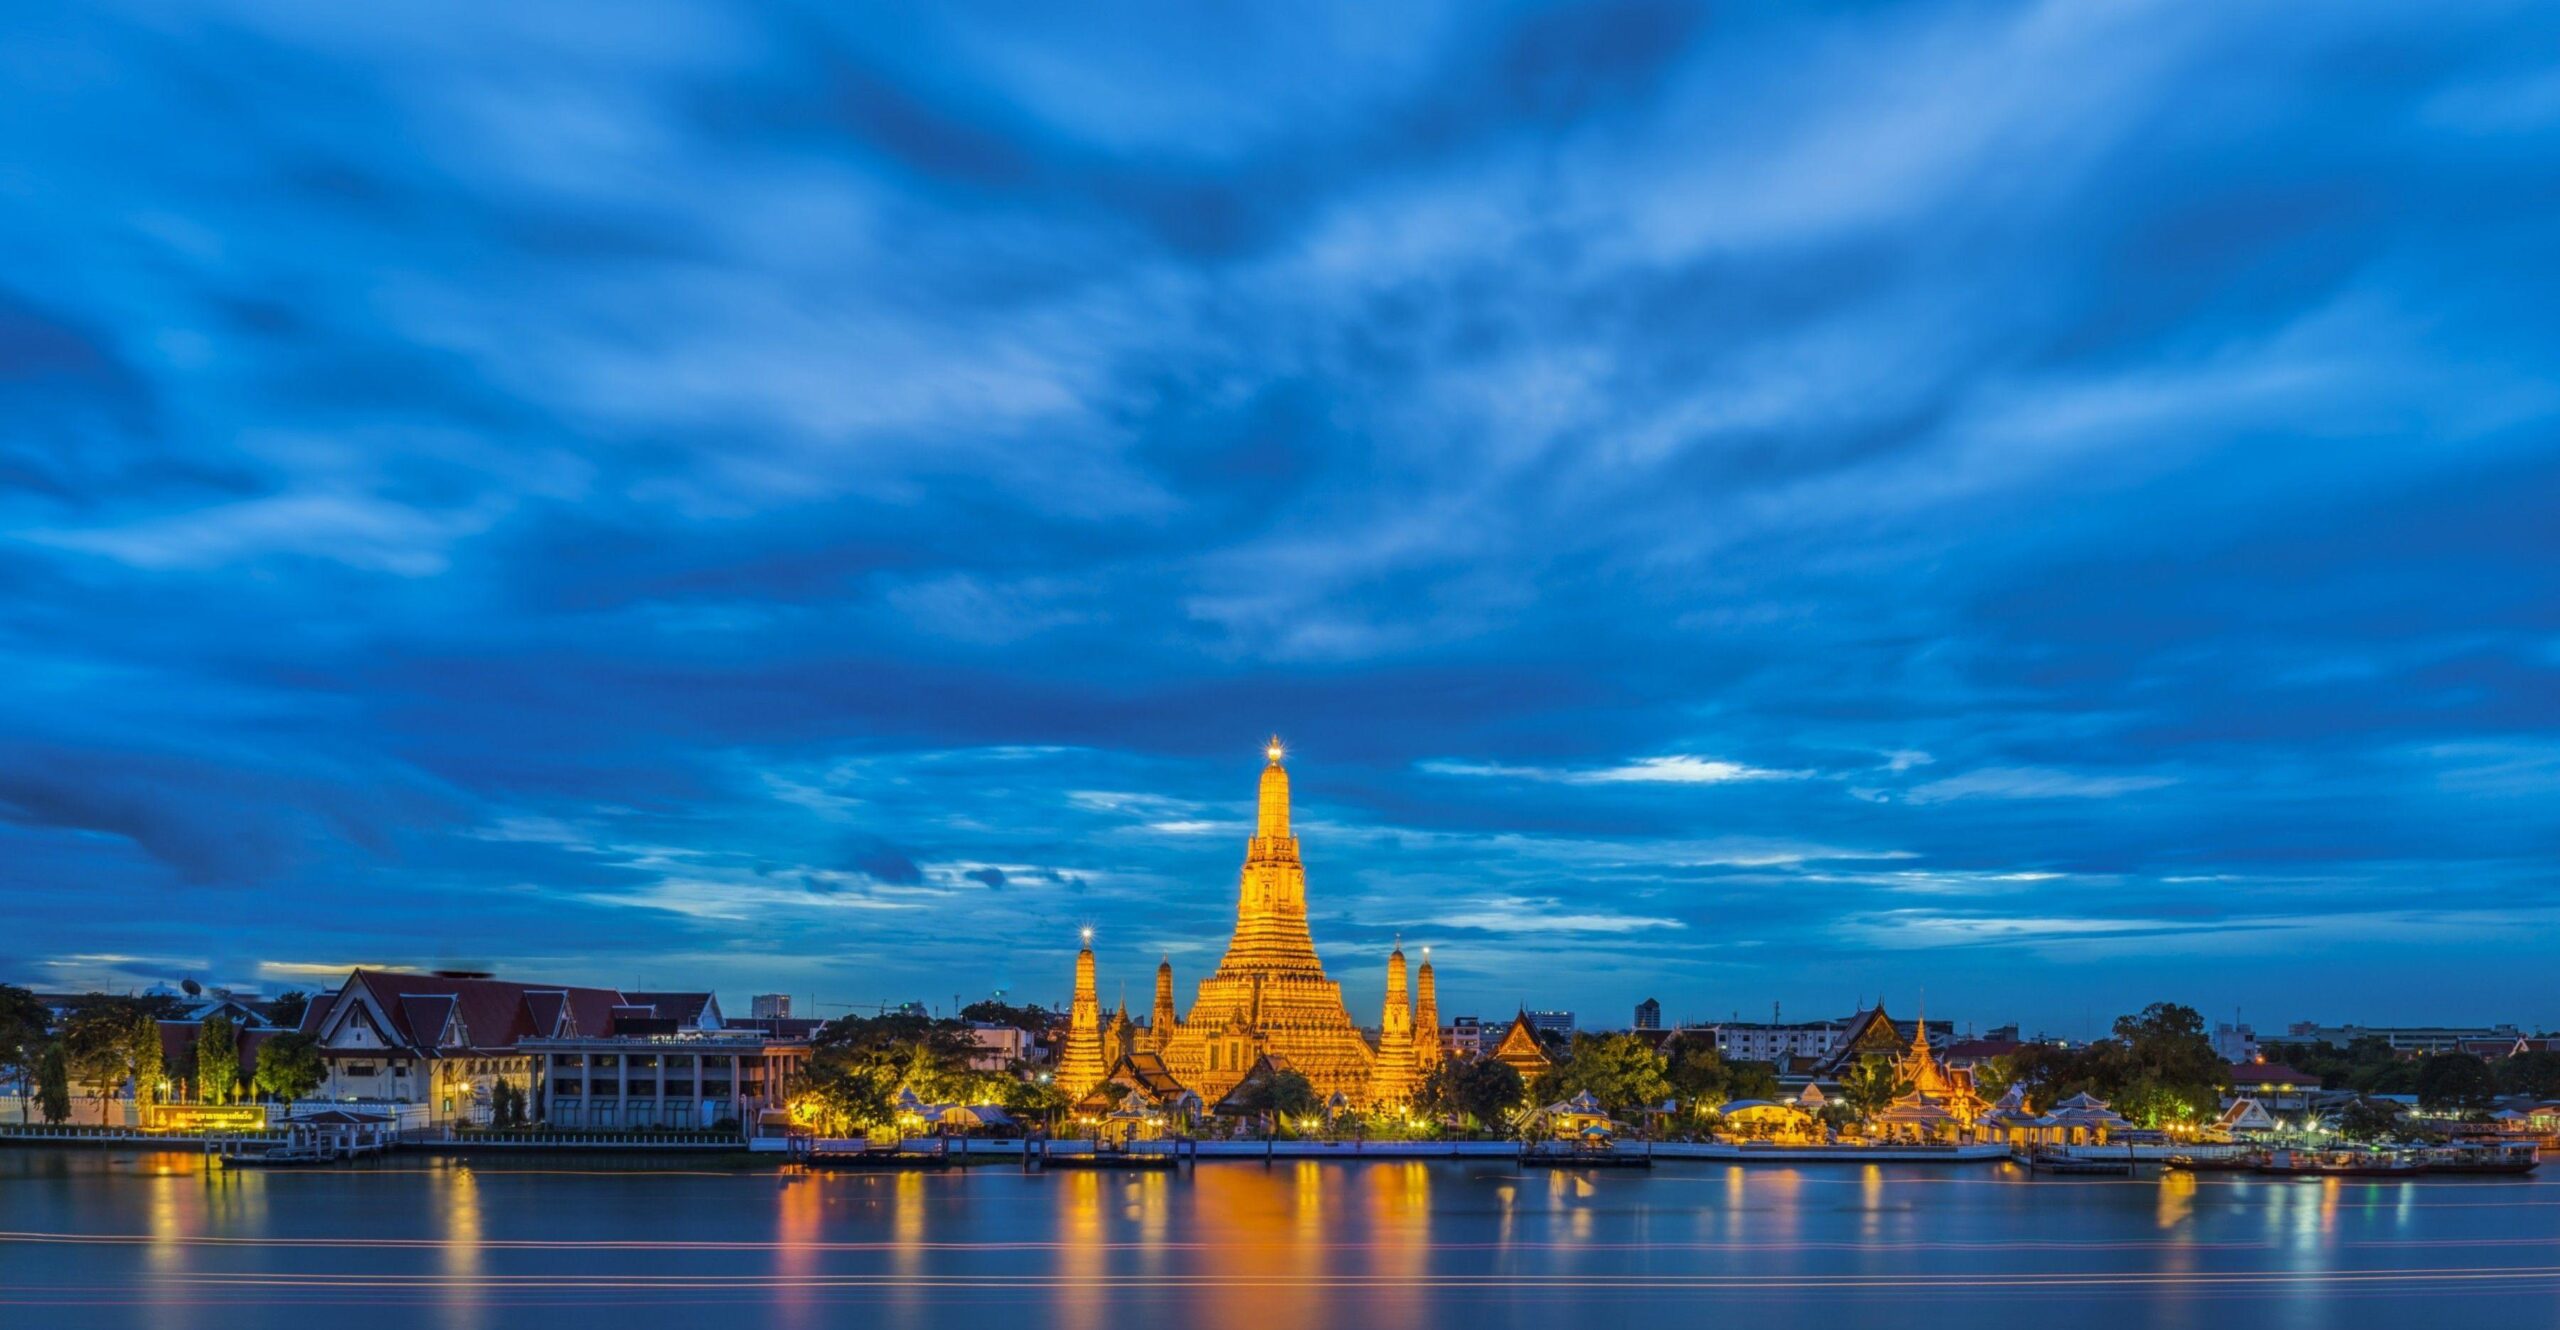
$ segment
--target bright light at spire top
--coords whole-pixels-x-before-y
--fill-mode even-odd
[[[1275,733],[1267,742],[1266,752],[1268,760],[1275,763],[1279,762],[1284,756],[1284,747]]]

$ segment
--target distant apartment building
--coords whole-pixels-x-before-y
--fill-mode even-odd
[[[1727,1061],[1750,1061],[1774,1063],[1783,1067],[1796,1058],[1821,1060],[1831,1058],[1844,1044],[1853,1022],[1846,1020],[1791,1023],[1731,1021],[1704,1028],[1712,1034],[1718,1054]]]
[[[1643,1031],[1653,1031],[1662,1029],[1662,1012],[1661,1005],[1657,999],[1648,998],[1636,1004],[1632,1029]]]
[[[1033,1033],[1015,1027],[983,1022],[971,1022],[966,1033],[973,1047],[968,1061],[973,1070],[1002,1071],[1016,1063],[1031,1060],[1035,1054]]]
[[[1447,1043],[1452,1052],[1469,1057],[1480,1056],[1484,1051],[1484,1030],[1480,1018],[1473,1016],[1457,1016],[1452,1018],[1447,1034]]]
[[[792,1014],[792,1000],[789,994],[758,994],[751,997],[751,1018],[758,1020],[770,1020],[789,1019]]]
[[[2468,1044],[2512,1043],[2522,1037],[2522,1031],[2512,1023],[2487,1026],[2396,1026],[2322,1025],[2315,1022],[2294,1022],[2287,1027],[2287,1039],[2293,1042],[2326,1043],[2343,1048],[2360,1039],[2379,1038],[2396,1051],[2407,1053],[2434,1053],[2460,1051]]]
[[[2227,1062],[2234,1064],[2252,1063],[2260,1059],[2260,1050],[2252,1027],[2246,1024],[2216,1023],[2211,1039],[2213,1050]]]

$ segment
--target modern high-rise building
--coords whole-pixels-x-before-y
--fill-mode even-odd
[[[1527,1012],[1527,1019],[1532,1028],[1540,1032],[1570,1036],[1576,1031],[1576,1016],[1572,1011],[1549,1010]]]
[[[751,996],[751,1017],[759,1020],[790,1018],[792,1004],[790,994],[760,994]]]
[[[1657,999],[1647,998],[1636,1005],[1634,1012],[1633,1028],[1642,1031],[1661,1030],[1661,1005]]]

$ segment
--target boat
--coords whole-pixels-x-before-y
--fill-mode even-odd
[[[2426,1151],[2419,1158],[2420,1171],[2429,1176],[2512,1176],[2530,1173],[2538,1167],[2538,1142],[2460,1144]]]
[[[2011,1160],[2032,1173],[2047,1173],[2059,1176],[2096,1176],[2129,1177],[2135,1171],[2131,1157],[2084,1157],[2048,1151],[2012,1151]]]
[[[1577,1142],[1523,1142],[1518,1160],[1520,1166],[1583,1169],[1650,1169],[1653,1165],[1649,1144],[1643,1152],[1621,1149],[1613,1142],[1602,1140],[1586,1140]]]
[[[265,1151],[242,1151],[216,1154],[215,1157],[224,1168],[304,1167],[334,1165],[349,1157],[342,1152],[324,1147],[305,1145],[282,1145]]]
[[[2168,1170],[2198,1173],[2219,1172],[2251,1172],[2261,1156],[2250,1153],[2219,1155],[2172,1155],[2163,1162]]]
[[[2251,1171],[2259,1175],[2313,1178],[2336,1177],[2415,1177],[2422,1171],[2420,1161],[2406,1152],[2347,1149],[2320,1150],[2280,1148],[2252,1164]]]
[[[1180,1157],[1170,1153],[1140,1153],[1119,1149],[1099,1149],[1089,1152],[1062,1152],[1041,1155],[1040,1160],[1041,1167],[1056,1170],[1174,1171],[1179,1169]]]

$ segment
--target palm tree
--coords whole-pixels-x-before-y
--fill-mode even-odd
[[[1900,1073],[1893,1063],[1880,1056],[1867,1056],[1842,1073],[1839,1079],[1840,1097],[1863,1123],[1896,1100],[1911,1092],[1912,1083]]]

